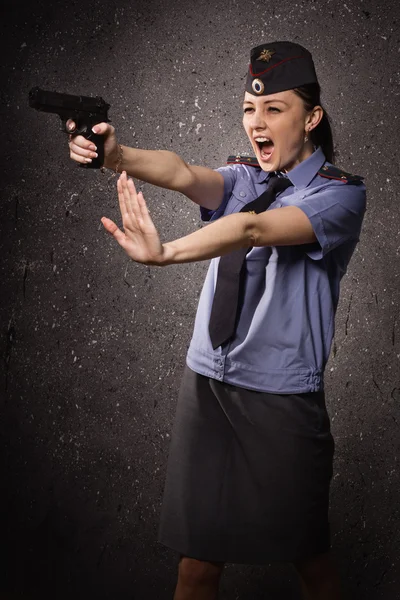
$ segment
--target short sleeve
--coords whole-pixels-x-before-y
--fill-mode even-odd
[[[308,216],[314,230],[319,246],[307,253],[313,260],[319,260],[329,252],[346,242],[352,241],[357,242],[359,238],[362,223],[366,207],[366,195],[365,186],[362,182],[356,185],[339,182],[316,191],[302,200],[297,206]]]
[[[216,171],[221,173],[224,178],[224,194],[223,199],[219,207],[215,210],[210,210],[200,206],[201,220],[207,222],[211,220],[213,221],[217,219],[223,215],[228,202],[232,194],[232,192],[236,183],[237,175],[237,170],[231,167],[227,166],[216,169]]]

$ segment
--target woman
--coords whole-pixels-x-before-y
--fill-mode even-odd
[[[328,501],[333,457],[333,442],[323,394],[323,373],[330,352],[340,282],[358,240],[365,208],[365,188],[360,178],[333,168],[333,142],[328,118],[320,104],[319,86],[310,53],[298,44],[278,42],[258,46],[252,50],[244,100],[243,124],[257,158],[233,157],[230,166],[215,170],[189,165],[172,152],[136,150],[118,145],[113,127],[101,123],[93,129],[105,137],[105,167],[123,170],[117,185],[124,233],[110,219],[102,218],[103,224],[134,261],[159,266],[213,258],[202,292],[179,399],[169,459],[160,530],[160,541],[181,553],[175,600],[215,600],[224,563],[262,564],[275,560],[293,562],[298,571],[305,599],[339,599],[339,579],[329,555]],[[201,206],[203,217],[210,225],[183,238],[162,245],[141,193],[137,193],[126,173],[159,186],[179,191]],[[70,141],[71,157],[78,162],[89,162],[96,153],[89,141],[77,136]]]

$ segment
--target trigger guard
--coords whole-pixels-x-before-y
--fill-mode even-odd
[[[77,127],[73,132],[68,132],[73,136],[71,137],[75,137],[79,135],[83,135],[84,136],[90,131],[86,125],[82,125],[81,127]]]

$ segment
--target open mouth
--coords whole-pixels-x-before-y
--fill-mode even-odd
[[[274,145],[271,139],[264,137],[258,137],[254,139],[259,149],[261,159],[266,161],[269,160],[274,150]]]

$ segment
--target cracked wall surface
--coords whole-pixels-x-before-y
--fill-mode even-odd
[[[369,202],[361,239],[343,282],[334,343],[326,375],[327,400],[336,446],[331,502],[333,545],[349,599],[399,599],[400,513],[400,350],[399,99],[400,13],[394,1],[352,0],[257,2],[140,1],[31,3],[15,0],[2,8],[2,170],[0,238],[1,252],[1,365],[0,394],[2,563],[1,598],[171,599],[178,557],[155,542],[175,402],[198,299],[207,266],[205,262],[158,269],[132,264],[101,228],[102,215],[119,220],[115,176],[79,169],[68,159],[67,136],[61,132],[58,118],[28,108],[28,92],[33,86],[72,94],[99,95],[111,104],[110,116],[122,143],[138,147],[174,150],[192,164],[221,167],[229,154],[250,150],[241,125],[241,103],[250,48],[266,40],[289,39],[305,45],[313,53],[326,107],[332,119],[338,154],[337,164],[347,171],[365,176]],[[259,567],[228,566],[221,585],[221,598],[246,600],[299,598],[297,584],[289,565]],[[182,196],[139,182],[164,240],[174,239],[200,227],[198,209]]]

